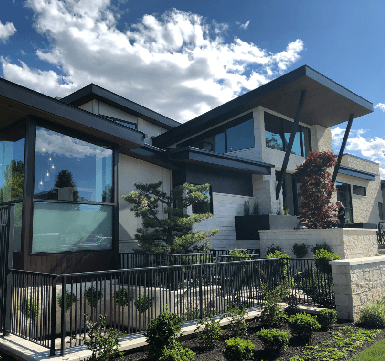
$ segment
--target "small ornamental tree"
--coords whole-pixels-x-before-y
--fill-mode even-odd
[[[304,163],[298,166],[295,175],[296,179],[301,183],[299,195],[302,199],[300,208],[302,212],[299,217],[300,221],[306,224],[308,228],[314,229],[319,228],[329,228],[337,225],[340,221],[332,219],[336,217],[337,207],[331,203],[331,199],[332,195],[336,190],[333,185],[331,178],[331,174],[327,169],[337,164],[337,156],[329,151],[318,152],[313,150],[307,156]]]
[[[189,253],[198,249],[205,251],[209,248],[209,237],[219,232],[218,228],[207,232],[193,230],[193,225],[213,216],[211,213],[205,213],[188,215],[186,211],[187,207],[209,201],[208,191],[210,186],[209,184],[199,185],[198,186],[186,183],[173,189],[170,194],[164,192],[160,189],[162,182],[147,184],[135,183],[136,191],[131,192],[123,198],[134,206],[130,209],[135,212],[135,217],[142,217],[142,228],[138,228],[135,236],[138,241],[142,251],[149,253]],[[162,217],[160,210],[160,204],[164,205],[164,213],[168,217]],[[206,207],[199,207],[203,209]]]

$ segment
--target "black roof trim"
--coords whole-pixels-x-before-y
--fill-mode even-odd
[[[180,123],[170,118],[164,116],[150,109],[140,105],[112,92],[94,84],[90,84],[61,99],[61,101],[77,106],[82,105],[94,99],[96,99],[126,112],[134,116],[139,117],[152,123],[168,129],[174,128],[180,125]]]
[[[345,114],[345,108],[341,108],[341,101],[344,100],[344,107],[348,104],[352,104],[352,112],[358,117],[373,112],[373,104],[319,73],[308,66],[304,65],[249,92],[211,110],[183,124],[178,127],[158,136],[153,139],[153,144],[164,148],[181,142],[185,139],[205,130],[216,126],[221,123],[245,113],[258,106],[262,106],[277,112],[293,118],[296,110],[300,93],[304,89],[308,89],[317,88],[312,95],[306,98],[317,97],[318,90],[322,88],[326,92],[323,96],[322,100],[326,103],[330,103],[331,94],[337,95],[334,106],[344,110],[336,120],[326,119],[325,121],[332,126],[347,121],[350,113]],[[301,115],[301,119],[308,117],[308,122],[318,124],[317,115],[320,118],[319,109],[325,109],[324,104],[309,104],[308,98],[305,102],[305,108]],[[282,107],[286,107],[286,103],[281,100],[286,98],[291,106],[289,115],[282,112]],[[325,117],[330,117],[328,113]],[[293,94],[293,89],[296,90]]]
[[[14,83],[4,79],[0,78],[0,96],[35,109],[69,121],[80,126],[96,130],[99,138],[104,138],[105,133],[117,139],[127,141],[131,144],[130,148],[143,146],[144,142],[144,138],[143,133],[138,131],[107,120],[99,116],[73,106],[54,98],[45,95],[20,85]],[[71,128],[71,123],[65,125]]]
[[[353,168],[341,165],[340,165],[338,173],[339,173],[356,177],[361,178],[367,180],[374,181],[377,174],[369,172],[360,170]]]
[[[271,173],[271,168],[275,167],[274,165],[258,161],[250,160],[233,156],[213,152],[191,147],[185,147],[181,148],[176,148],[168,149],[169,157],[170,161],[178,161],[196,163],[203,163],[208,164],[213,167],[230,169],[247,173],[270,175]]]

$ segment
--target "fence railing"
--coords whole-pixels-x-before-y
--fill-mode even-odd
[[[265,282],[271,289],[284,282],[288,287],[289,295],[284,299],[291,304],[306,303],[332,307],[334,303],[331,273],[315,264],[314,260],[303,259],[286,261],[279,259],[259,259],[254,260],[154,267],[60,275],[54,275],[12,270],[13,279],[11,332],[51,349],[51,355],[55,354],[55,341],[61,345],[61,356],[66,348],[83,345],[83,339],[86,335],[87,321],[91,319],[96,321],[100,314],[107,316],[107,327],[117,329],[130,335],[143,332],[147,327],[148,323],[159,315],[167,304],[169,311],[185,317],[186,321],[192,321],[208,315],[220,315],[225,313],[232,304],[256,307],[263,302],[261,282]]]
[[[380,221],[378,224],[377,230],[376,235],[377,233],[377,237],[378,245],[380,246],[385,247],[385,221]]]

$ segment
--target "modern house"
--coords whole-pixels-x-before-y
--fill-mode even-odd
[[[93,84],[89,85],[62,99],[49,97],[0,78],[0,204],[14,203],[14,268],[55,273],[87,271],[116,268],[119,251],[128,251],[138,247],[134,235],[141,222],[130,210],[130,205],[120,198],[135,189],[134,182],[150,183],[160,181],[165,192],[185,182],[196,184],[210,183],[210,206],[214,217],[200,224],[203,229],[220,228],[220,233],[211,238],[212,247],[225,249],[245,246],[258,246],[258,240],[236,241],[234,217],[242,214],[245,201],[252,205],[257,201],[260,213],[275,214],[286,207],[291,215],[299,215],[298,185],[292,174],[310,150],[332,150],[331,127],[349,120],[345,135],[347,139],[353,119],[372,113],[374,105],[305,65],[202,115],[182,124]],[[334,175],[338,190],[337,196],[347,207],[350,221],[358,223],[376,223],[382,218],[383,200],[378,164],[343,153],[346,144],[344,140]]]

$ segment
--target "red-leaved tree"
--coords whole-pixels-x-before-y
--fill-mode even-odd
[[[312,150],[307,156],[304,163],[298,166],[295,175],[296,179],[301,183],[299,195],[302,199],[300,208],[302,212],[299,217],[300,221],[306,224],[308,228],[314,229],[319,228],[330,228],[339,224],[339,220],[333,220],[336,216],[337,207],[331,203],[332,194],[337,190],[333,186],[331,178],[331,173],[327,170],[331,167],[334,167],[337,163],[337,156],[330,151],[317,152]]]

